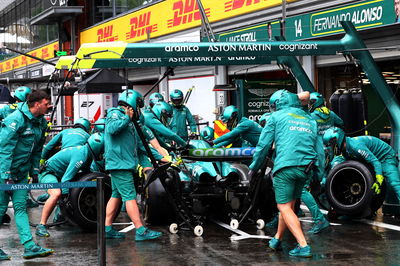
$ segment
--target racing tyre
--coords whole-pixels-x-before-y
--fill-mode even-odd
[[[61,205],[63,215],[66,214],[68,220],[77,225],[81,228],[86,231],[95,231],[97,227],[97,199],[96,188],[90,187],[84,188],[76,188],[70,189],[69,199]],[[82,182],[89,181],[96,181],[97,176],[105,176],[105,183],[104,200],[106,205],[111,196],[112,190],[110,177],[102,173],[94,172],[96,173],[90,173],[81,177],[78,181]]]
[[[362,163],[357,161],[350,160],[335,166],[328,175],[326,185],[326,192],[328,200],[335,212],[342,215],[346,215],[354,217],[368,217],[381,207],[386,193],[385,184],[382,185],[381,192],[378,196],[371,189],[371,187],[375,181],[375,173]]]
[[[145,220],[149,223],[155,225],[164,225],[173,222],[175,219],[175,212],[173,207],[159,178],[158,178],[148,186],[146,203],[145,210]],[[169,169],[166,172],[168,176],[167,178],[171,178],[179,180],[179,174],[175,171],[177,170]]]

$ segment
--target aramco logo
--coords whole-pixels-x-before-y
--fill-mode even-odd
[[[255,152],[255,148],[253,147],[247,147],[243,148],[218,148],[196,149],[190,149],[189,151],[189,155],[195,157],[243,157],[252,156]]]

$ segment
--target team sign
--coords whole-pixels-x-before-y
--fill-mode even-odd
[[[249,147],[245,147],[247,148],[218,148],[196,149],[190,149],[189,152],[189,156],[198,157],[239,157],[252,156],[255,152],[255,148]]]

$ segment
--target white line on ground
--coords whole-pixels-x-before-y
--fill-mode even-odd
[[[380,227],[397,231],[400,231],[400,226],[390,224],[374,221],[369,220],[365,219],[354,219],[353,221],[359,222],[375,226]],[[308,209],[305,205],[300,205],[300,208],[305,210],[309,210]],[[323,214],[327,214],[329,212],[325,210],[320,209]],[[339,224],[329,223],[332,225],[341,225]]]
[[[234,235],[229,238],[232,240],[239,240],[251,238],[264,239],[272,239],[272,237],[271,236],[255,235],[251,235],[243,231],[237,229],[233,229],[227,224],[215,220],[211,220],[215,223],[226,229],[227,229],[239,235]]]
[[[393,230],[398,231],[400,231],[400,226],[398,226],[390,224],[374,221],[369,220],[365,219],[357,219],[353,221],[355,221],[371,225],[384,228]]]
[[[111,225],[131,225],[134,223],[130,222],[127,222],[123,223],[114,223]]]

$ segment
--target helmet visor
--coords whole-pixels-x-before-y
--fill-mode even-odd
[[[181,105],[182,104],[183,98],[181,97],[177,98],[171,98],[172,103],[175,105]]]

